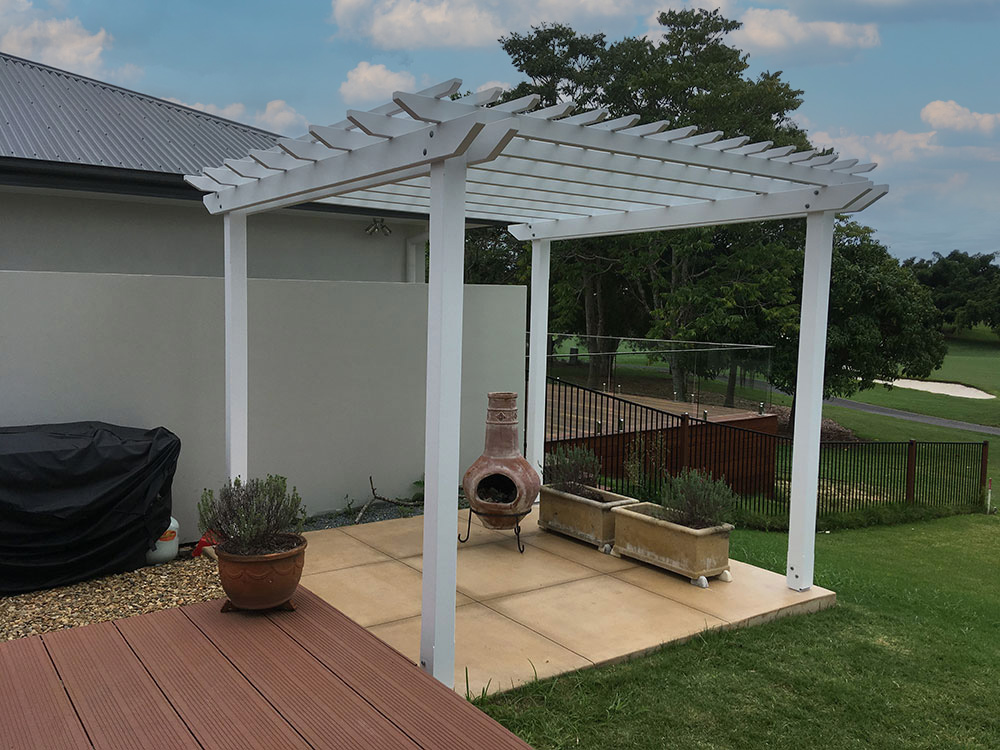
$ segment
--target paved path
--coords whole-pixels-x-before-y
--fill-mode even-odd
[[[911,421],[934,425],[949,428],[981,433],[1000,437],[1000,428],[930,416],[839,398],[827,399],[825,403],[836,406],[874,414],[889,416]]]

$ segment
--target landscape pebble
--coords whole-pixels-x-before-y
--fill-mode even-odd
[[[222,597],[223,592],[218,579],[216,563],[205,557],[193,558],[189,556],[167,563],[56,588],[4,597],[0,597],[0,641],[7,640],[136,615]]]

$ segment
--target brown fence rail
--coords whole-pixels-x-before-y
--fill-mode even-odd
[[[546,407],[546,453],[559,447],[586,446],[601,461],[602,481],[607,489],[646,500],[659,496],[666,476],[678,474],[685,467],[696,468],[728,481],[745,509],[770,516],[787,515],[790,498],[792,439],[775,434],[666,412],[549,377]],[[818,514],[822,516],[874,507],[909,503],[928,506],[979,506],[985,482],[989,443],[897,442],[823,442],[820,447]]]

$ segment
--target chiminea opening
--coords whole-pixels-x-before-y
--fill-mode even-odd
[[[495,473],[482,478],[476,488],[476,496],[481,500],[494,503],[511,504],[517,499],[518,489],[513,480],[504,474]]]

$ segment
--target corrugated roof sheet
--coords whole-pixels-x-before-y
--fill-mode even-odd
[[[251,149],[265,149],[275,145],[278,135],[156,98],[6,54],[0,52],[0,156],[181,174],[197,173],[205,164],[220,164],[225,158],[241,158]]]

